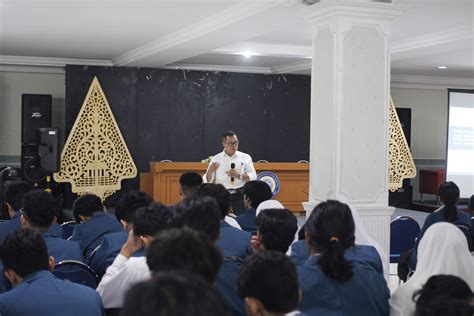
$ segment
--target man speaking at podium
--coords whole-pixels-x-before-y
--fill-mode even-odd
[[[245,153],[238,151],[239,141],[235,132],[231,131],[223,132],[222,139],[222,143],[224,150],[220,153],[212,157],[204,178],[204,182],[211,183],[221,184],[228,190],[231,195],[231,206],[235,214],[238,215],[245,211],[245,207],[243,201],[243,197],[242,188],[245,182],[256,179],[257,175],[253,164],[251,156]]]

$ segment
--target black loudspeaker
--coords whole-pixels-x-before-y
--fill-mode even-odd
[[[46,127],[37,129],[37,135],[38,151],[39,161],[40,167],[49,172],[54,172],[58,171],[59,167],[59,129],[54,127]]]
[[[50,127],[52,123],[51,117],[52,117],[52,95],[28,94],[22,94],[22,131],[21,136],[22,144],[31,144],[36,143],[36,129],[44,127]]]

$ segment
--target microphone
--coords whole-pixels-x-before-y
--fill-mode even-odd
[[[231,168],[232,170],[235,169],[235,163],[231,163]],[[231,182],[234,182],[234,177],[231,177]]]

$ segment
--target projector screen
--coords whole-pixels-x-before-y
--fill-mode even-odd
[[[461,198],[469,198],[474,192],[474,90],[448,90],[449,94],[448,105],[448,121],[447,154],[447,160],[446,177],[447,181],[452,181],[459,185]]]

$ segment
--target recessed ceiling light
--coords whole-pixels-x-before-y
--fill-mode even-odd
[[[439,66],[436,68],[441,69],[447,69],[447,66]]]
[[[243,56],[247,58],[251,57],[252,56],[256,54],[250,51],[246,51],[242,53]]]

